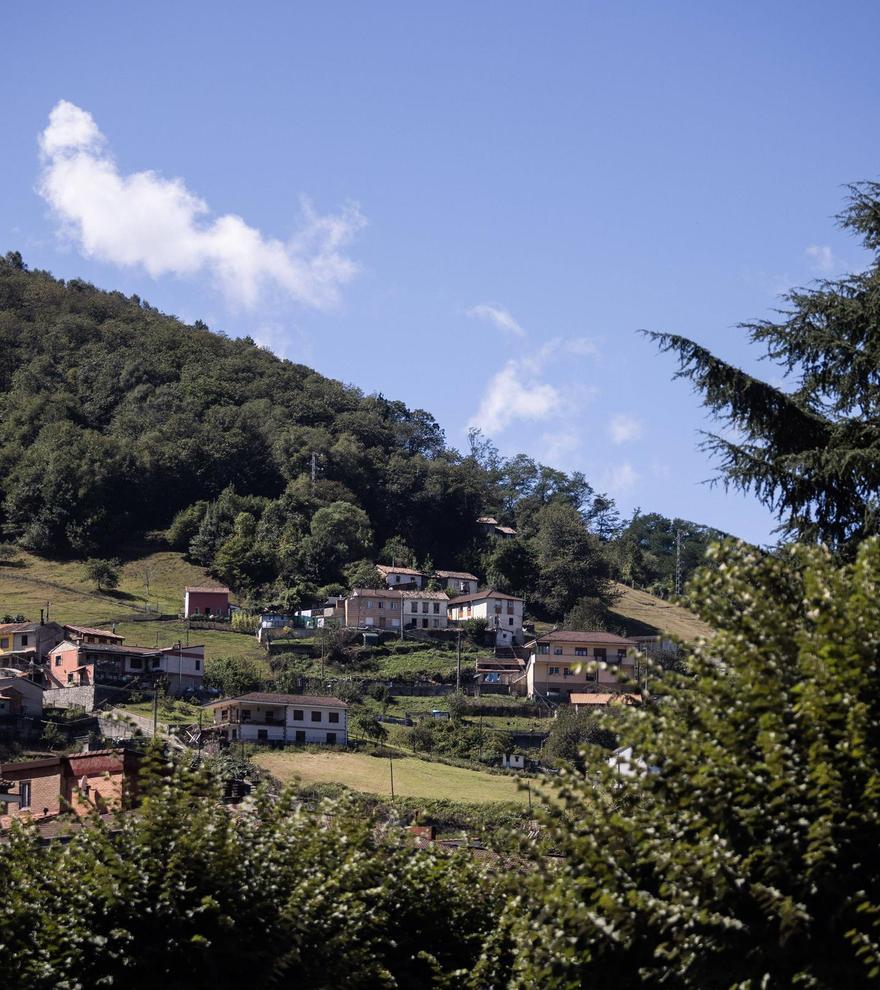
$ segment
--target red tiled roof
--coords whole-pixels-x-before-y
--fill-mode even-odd
[[[637,647],[636,641],[603,631],[554,630],[529,642],[526,646],[531,646],[537,643],[544,644],[550,644],[554,642],[563,643],[579,643],[612,645],[632,647]]]
[[[31,631],[35,630],[38,624],[34,622],[20,622],[18,623],[8,623],[0,624],[0,633],[11,633]]]
[[[524,599],[514,596],[499,592],[492,589],[472,593],[467,595],[457,596],[449,600],[450,606],[486,599],[496,599],[514,601],[524,601]]]
[[[444,570],[436,570],[435,575],[440,578],[449,578],[465,580],[478,581],[477,576],[468,572],[464,572]]]
[[[101,653],[128,655],[151,655],[158,656],[162,653],[162,649],[148,648],[112,643],[108,644],[80,643],[65,641],[52,648],[52,652],[63,650],[76,649],[85,654],[96,652]]]
[[[185,588],[185,592],[198,593],[206,593],[231,594],[230,589],[225,587],[189,586]]]
[[[517,535],[517,530],[513,528],[499,525],[495,527],[498,531],[510,535]]]
[[[476,522],[479,524],[491,525],[495,526],[499,523],[496,518],[491,516],[482,516],[477,518]]]
[[[377,564],[376,569],[384,576],[389,573],[397,573],[401,574],[422,577],[426,575],[420,570],[408,567]]]
[[[276,704],[291,705],[300,704],[306,706],[324,706],[348,708],[348,704],[332,696],[312,696],[272,693],[252,692],[243,695],[214,702],[206,706],[211,708],[233,702],[248,702],[256,704]]]
[[[70,630],[76,633],[84,635],[90,635],[103,636],[122,640],[124,637],[110,630],[93,627],[86,627],[66,624],[62,627],[66,630]]]

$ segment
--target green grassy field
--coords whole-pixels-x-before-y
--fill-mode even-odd
[[[393,765],[395,795],[431,799],[443,799],[473,803],[516,802],[525,804],[528,799],[526,791],[518,789],[518,781],[513,777],[491,774],[422,760],[412,757],[394,758]],[[257,754],[254,761],[283,783],[296,779],[304,784],[337,783],[358,791],[390,797],[390,760],[357,753],[274,752]]]
[[[178,552],[166,550],[153,551],[140,547],[127,551],[120,551],[118,555],[123,562],[119,587],[111,592],[97,592],[86,579],[82,562],[73,560],[53,560],[20,551],[14,564],[0,565],[0,612],[26,615],[30,619],[38,618],[40,610],[49,603],[50,618],[63,622],[102,622],[145,612],[148,600],[151,611],[175,615],[182,609],[184,588],[188,585],[217,583],[208,577],[203,569],[186,562]]]
[[[612,620],[617,616],[630,635],[648,635],[660,632],[690,642],[701,636],[711,635],[712,629],[684,606],[665,601],[638,589],[632,589],[620,583],[615,583],[615,589],[620,595],[612,610]]]

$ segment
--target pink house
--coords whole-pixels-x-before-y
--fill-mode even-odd
[[[187,619],[192,616],[212,616],[226,617],[229,613],[229,601],[230,589],[222,587],[186,587],[185,591],[184,604],[184,615]]]

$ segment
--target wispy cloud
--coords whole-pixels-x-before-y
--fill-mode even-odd
[[[507,309],[498,305],[484,303],[476,305],[466,311],[467,316],[493,324],[496,328],[521,338],[526,337],[526,332]]]
[[[809,261],[814,272],[823,275],[828,275],[840,270],[843,266],[841,260],[835,256],[830,246],[826,245],[811,245],[806,248],[804,253]]]
[[[610,465],[603,474],[601,487],[618,497],[628,494],[635,486],[641,477],[628,461],[614,465]]]
[[[477,411],[468,423],[469,427],[476,427],[491,435],[503,432],[516,420],[544,420],[560,412],[563,404],[563,394],[560,389],[548,383],[536,382],[524,379],[521,362],[511,359],[490,379]]]
[[[154,277],[170,274],[189,277],[207,272],[231,300],[252,307],[267,288],[272,288],[303,304],[321,308],[337,303],[341,287],[351,280],[359,268],[343,251],[365,222],[356,205],[349,206],[336,215],[320,216],[305,199],[301,202],[302,224],[288,241],[267,237],[233,213],[212,218],[207,204],[188,189],[181,178],[166,179],[152,171],[121,174],[91,113],[63,100],[54,107],[39,142],[44,165],[37,189],[85,255],[124,267],[141,267]]]
[[[643,428],[642,422],[632,414],[621,413],[613,416],[608,425],[608,433],[611,440],[615,445],[621,445],[632,441],[641,436]]]

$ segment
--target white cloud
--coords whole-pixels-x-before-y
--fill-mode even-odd
[[[534,382],[523,376],[520,362],[512,358],[490,380],[476,413],[469,422],[469,427],[476,427],[491,435],[502,432],[516,420],[544,420],[560,412],[563,404],[562,392],[550,383]]]
[[[578,433],[561,429],[544,432],[541,438],[541,457],[543,461],[560,469],[570,469],[576,462],[580,453],[581,437]]]
[[[473,318],[482,320],[491,323],[497,328],[521,338],[526,337],[526,332],[514,318],[510,312],[503,307],[491,304],[478,304],[467,310],[467,315]]]
[[[597,343],[592,338],[584,337],[575,337],[564,340],[564,349],[569,353],[578,356],[598,356],[599,350]]]
[[[357,207],[351,205],[335,216],[319,216],[307,201],[302,202],[303,225],[287,242],[267,237],[232,213],[210,219],[208,204],[187,189],[182,179],[167,179],[150,170],[122,176],[106,146],[106,141],[89,112],[63,100],[54,107],[39,142],[44,164],[38,189],[85,255],[125,267],[143,267],[153,278],[168,274],[187,276],[208,272],[231,299],[252,307],[266,288],[276,288],[298,302],[319,308],[335,304],[341,287],[353,278],[359,267],[342,251],[365,222]]]
[[[814,271],[819,274],[828,275],[841,268],[841,261],[834,255],[830,246],[826,245],[811,245],[805,249],[805,255],[809,260]]]
[[[613,444],[618,445],[630,442],[641,436],[643,428],[641,421],[633,415],[621,413],[612,417],[608,426],[608,432]]]
[[[612,465],[604,472],[601,487],[618,497],[626,494],[631,491],[641,477],[628,461],[618,464]]]

